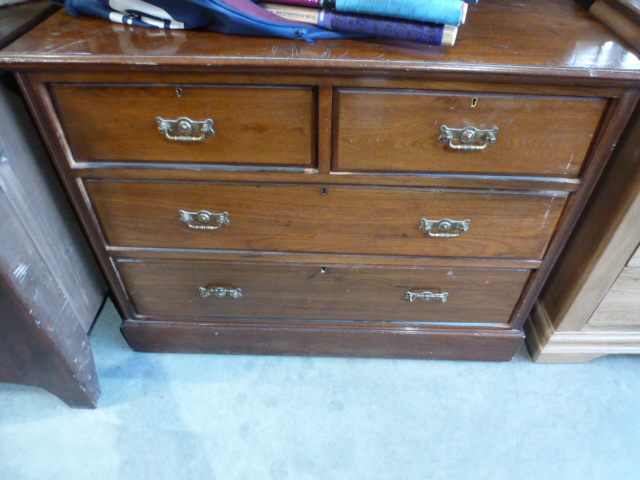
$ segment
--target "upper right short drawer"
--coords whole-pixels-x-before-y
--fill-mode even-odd
[[[578,177],[608,103],[606,99],[533,96],[514,96],[494,94],[459,94],[393,90],[377,91],[367,90],[337,89],[334,106],[338,125],[334,131],[333,148],[333,170],[346,172],[487,174],[492,175],[518,175]],[[452,131],[450,142],[443,139],[443,126]],[[493,130],[495,139],[481,132]],[[470,126],[480,131],[475,134]]]

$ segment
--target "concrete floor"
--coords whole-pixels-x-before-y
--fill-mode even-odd
[[[640,357],[609,356],[581,365],[534,365],[524,349],[512,363],[202,355],[142,354],[130,351],[118,331],[119,318],[110,304],[101,316],[91,337],[103,393],[97,410],[71,410],[53,396],[37,388],[0,384],[0,479],[76,480],[187,480],[243,479],[456,480],[640,480]]]

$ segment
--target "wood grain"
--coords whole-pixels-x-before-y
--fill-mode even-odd
[[[49,90],[67,138],[76,160],[85,161],[209,163],[287,165],[312,167],[315,163],[315,94],[311,88],[285,87],[211,86],[203,87],[174,85],[160,86],[69,85],[50,85]],[[185,116],[195,121],[214,120],[215,135],[201,142],[178,142],[169,140],[158,132],[157,117],[174,120]]]
[[[607,104],[606,100],[594,100],[542,97],[512,97],[470,93],[457,95],[447,92],[391,91],[368,91],[341,89],[338,93],[338,125],[335,131],[335,169],[343,171],[412,172],[451,172],[488,174],[549,175],[577,177]],[[484,150],[471,152],[452,150],[439,141],[442,126],[459,129],[471,126],[484,130],[498,127],[497,142]]]
[[[62,188],[16,86],[3,74],[0,85],[0,382],[20,383],[45,388],[71,406],[88,408],[95,407],[100,390],[88,334],[106,294],[106,286]],[[10,17],[11,8],[3,8],[0,20],[0,35],[21,27],[19,19],[27,24],[38,19],[45,5],[40,4],[21,9],[23,14],[30,10],[33,16]]]
[[[637,220],[640,215],[640,135],[640,112],[636,111],[634,118],[589,205],[586,213],[573,235],[564,255],[558,263],[547,285],[541,295],[541,301],[559,331],[579,331],[587,322],[637,247],[640,241],[640,225]]]
[[[557,332],[554,327],[542,304],[537,303],[532,312],[529,320],[525,325],[527,345],[535,362],[540,363],[584,363],[599,357],[612,354],[640,354],[640,331],[592,331],[588,330]]]
[[[572,0],[528,0],[516,3],[505,0],[490,0],[476,4],[455,48],[447,49],[372,40],[317,41],[315,45],[285,39],[255,38],[189,31],[161,32],[61,14],[0,55],[0,63],[20,71],[22,83],[126,318],[123,330],[133,346],[145,350],[393,356],[425,358],[510,359],[521,343],[523,322],[570,233],[637,102],[640,59]],[[289,272],[322,266],[342,272],[368,271],[379,262],[388,272],[416,267],[469,268],[532,267],[507,324],[440,324],[417,322],[399,328],[389,322],[278,318],[242,317],[137,316],[129,296],[144,294],[144,288],[126,293],[115,263],[126,260],[132,263],[219,264],[215,269],[234,263],[262,269],[271,284],[291,277]],[[175,152],[165,160],[139,160],[118,149],[110,160],[74,158],[64,139],[80,119],[58,121],[58,98],[50,99],[48,89],[80,87],[100,92],[100,88],[153,92],[175,87],[261,90],[277,89],[306,92],[311,116],[305,160],[294,159],[282,164],[269,160],[241,160],[242,144],[224,159],[206,155],[193,162],[186,153]],[[379,152],[355,133],[349,139],[362,143],[348,156],[337,142],[342,106],[336,92],[396,94],[398,89],[406,90],[407,98],[450,97],[448,101],[478,96],[490,117],[505,122],[507,133],[514,124],[524,141],[501,136],[495,146],[510,148],[510,154],[473,168],[453,166],[431,170],[413,169],[406,146],[425,142],[414,128],[429,113],[392,101],[413,117],[411,127],[386,103],[383,123],[390,118],[393,132],[375,131],[387,135],[400,162],[371,167]],[[231,224],[217,232],[190,231],[179,222],[178,209],[230,211]],[[471,230],[456,239],[432,239],[418,235],[419,218],[472,219]],[[387,276],[365,275],[371,286],[358,281],[358,288],[373,288]],[[484,121],[456,106],[456,120]],[[323,297],[327,305],[347,299],[343,292]],[[121,110],[135,119],[134,94]],[[351,111],[364,127],[375,116]],[[306,283],[286,280],[287,289],[295,292]],[[366,170],[345,172],[343,162]],[[71,145],[73,150],[111,147]],[[261,159],[262,151],[252,147],[251,156]],[[158,285],[150,274],[143,284]],[[353,278],[352,272],[329,278]]]
[[[143,321],[124,321],[122,331],[133,350],[152,352],[294,355],[301,355],[351,357],[356,352],[360,357],[509,361],[514,357],[523,339],[522,333],[516,330],[466,329],[409,328],[405,326],[395,327],[391,325],[372,327],[365,329],[347,325],[323,325],[251,324],[243,325],[224,323],[204,324],[172,321],[168,319],[157,318]]]
[[[517,259],[541,259],[567,198],[547,195],[442,192],[372,188],[306,187],[259,185],[215,185],[179,183],[88,181],[85,186],[109,245],[126,247],[186,248],[351,254],[467,257]],[[195,212],[205,210],[214,213],[228,212],[231,224],[215,231],[198,231],[189,229],[180,221],[179,210]],[[458,221],[471,220],[470,229],[457,238],[432,238],[418,229],[423,216],[432,221],[447,218]]]
[[[258,69],[298,69],[324,74],[332,68],[369,75],[406,75],[414,72],[434,78],[471,77],[482,75],[488,80],[514,83],[514,76],[520,76],[517,82],[554,84],[637,85],[640,59],[628,50],[624,43],[572,0],[529,0],[515,3],[509,0],[491,0],[475,5],[453,48],[423,46],[402,42],[373,39],[353,40],[322,40],[310,45],[301,40],[269,39],[193,31],[166,31],[159,37],[157,30],[119,25],[92,18],[75,18],[63,13],[57,15],[41,29],[37,29],[1,55],[0,60],[22,70],[36,68],[43,61],[59,70],[100,70],[159,69],[190,70],[232,69],[238,72],[254,72]],[[58,34],[52,39],[50,31]]]
[[[529,271],[522,270],[386,268],[366,266],[280,265],[258,264],[130,261],[120,260],[117,265],[127,290],[139,314],[146,316],[170,316],[200,318],[240,318],[374,321],[403,323],[412,322],[475,323],[507,324]],[[200,297],[199,287],[210,288],[217,286],[242,290],[243,298]],[[417,301],[408,302],[405,298],[407,292],[449,293],[446,303]]]
[[[616,326],[633,326],[640,331],[640,269],[636,268],[624,268],[620,273],[618,277],[604,297],[598,307],[588,321],[589,326],[601,325]]]

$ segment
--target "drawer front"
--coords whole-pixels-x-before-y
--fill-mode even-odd
[[[107,181],[87,181],[85,185],[109,246],[140,247],[358,254],[477,257],[482,258],[541,259],[561,212],[566,197],[526,194],[467,193],[371,188],[353,188],[304,186],[234,185]],[[470,221],[468,231],[451,230],[448,238],[435,229],[420,231],[422,218],[426,220]],[[181,219],[180,211],[196,214],[201,211],[217,214],[227,213],[228,224],[217,217],[205,228],[195,220]]]
[[[612,326],[628,326],[636,329],[640,328],[640,268],[628,268],[624,268],[588,322],[589,325]]]
[[[278,265],[218,263],[140,261],[118,261],[118,269],[138,314],[152,316],[166,316],[226,318],[284,318],[289,319],[418,322],[507,323],[529,273],[527,270],[437,269],[303,265]],[[411,302],[406,299],[408,292],[422,294],[426,301],[414,296]],[[219,287],[219,296],[212,292]]]
[[[341,171],[415,172],[438,172],[465,173],[578,176],[607,104],[604,100],[484,95],[460,95],[389,91],[366,91],[340,90],[338,96],[338,127],[334,143],[334,169]],[[443,125],[452,129],[463,129],[471,126],[481,130],[488,130],[497,127],[496,142],[476,151],[455,150],[439,141]],[[480,140],[471,144],[476,147],[484,147],[485,141]],[[459,141],[453,141],[454,145],[465,145]]]
[[[48,88],[72,152],[78,161],[213,163],[218,164],[253,164],[277,166],[313,166],[315,161],[315,143],[314,92],[312,88],[246,87],[219,86],[204,87],[83,85],[53,84]],[[160,133],[158,119],[177,120],[184,117],[197,122],[212,120],[215,134],[202,136],[195,131],[184,135],[175,127],[169,130],[168,134]],[[185,141],[186,137],[199,138],[199,141]]]

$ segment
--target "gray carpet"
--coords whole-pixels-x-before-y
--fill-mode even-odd
[[[119,318],[110,304],[102,314],[91,337],[103,393],[97,410],[71,410],[45,390],[0,383],[0,480],[205,479],[436,480],[629,480],[640,479],[640,357],[611,355],[582,365],[535,365],[523,349],[512,363],[202,355],[148,354],[132,353],[118,332]]]

